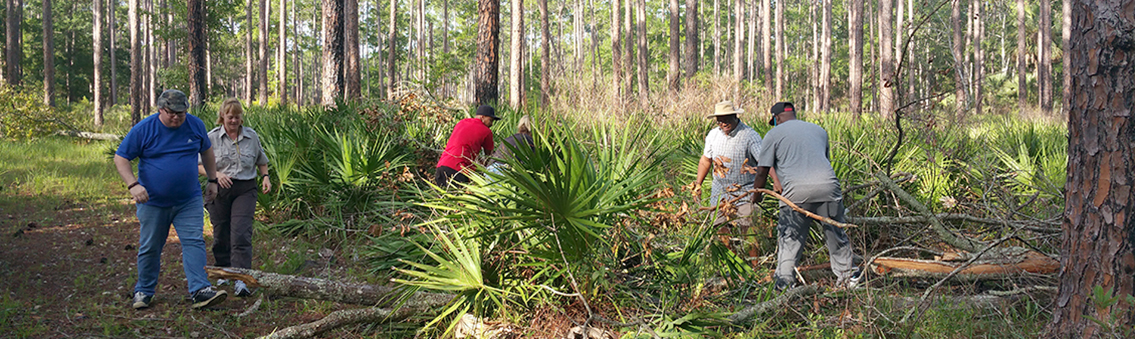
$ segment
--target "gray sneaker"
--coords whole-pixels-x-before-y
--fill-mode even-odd
[[[225,279],[218,279],[215,284],[217,286],[223,286],[229,283],[229,281]]]
[[[205,287],[193,293],[190,298],[193,303],[191,308],[199,309],[216,305],[224,301],[227,297],[227,292],[223,290],[213,290],[212,287]]]
[[[237,280],[235,284],[234,290],[234,294],[239,297],[244,297],[251,296],[252,292],[246,285],[244,281]]]
[[[134,293],[133,300],[133,308],[137,310],[149,308],[152,300],[153,295],[147,295],[144,293],[139,291]]]

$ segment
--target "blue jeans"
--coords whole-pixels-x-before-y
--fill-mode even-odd
[[[181,243],[183,267],[187,281],[188,292],[192,292],[210,286],[204,268],[206,264],[206,253],[203,235],[204,211],[202,198],[198,196],[185,203],[168,207],[155,207],[144,204],[137,204],[137,214],[140,224],[140,244],[138,254],[138,280],[133,291],[151,295],[155,294],[161,263],[161,254],[169,233],[170,224],[174,226]]]

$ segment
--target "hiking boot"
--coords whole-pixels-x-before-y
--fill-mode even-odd
[[[197,309],[214,306],[222,302],[226,299],[228,293],[223,290],[213,290],[212,287],[205,287],[193,293],[190,298],[192,303],[192,308]]]
[[[234,290],[234,294],[239,297],[244,297],[251,296],[252,292],[246,285],[244,281],[237,280],[235,284]]]
[[[137,310],[149,308],[152,300],[153,295],[147,295],[142,292],[135,292],[133,298],[133,308]]]

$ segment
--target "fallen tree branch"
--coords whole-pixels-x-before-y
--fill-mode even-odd
[[[362,323],[387,323],[393,321],[399,321],[406,318],[417,311],[413,309],[401,308],[395,309],[373,308],[367,308],[336,311],[317,321],[305,324],[288,327],[261,337],[261,339],[281,339],[310,338],[343,326]]]
[[[1045,233],[1061,233],[1060,224],[1054,222],[1036,221],[1032,222],[1013,220],[1003,220],[988,218],[982,218],[966,214],[954,213],[939,213],[932,216],[940,220],[954,220],[971,222],[992,225],[1003,225],[1007,223],[1014,228]],[[860,224],[909,224],[930,222],[930,217],[924,216],[909,216],[905,217],[847,217],[848,221]],[[1043,227],[1038,225],[1053,226],[1051,227]]]
[[[1014,261],[997,260],[993,261],[973,262],[967,266],[959,263],[929,260],[881,257],[874,260],[872,264],[876,274],[898,277],[940,278],[961,267],[961,270],[956,274],[977,278],[985,279],[1022,273],[1043,274],[1055,274],[1059,268],[1059,262],[1039,253],[1029,252],[1026,258]]]
[[[725,204],[732,204],[744,197],[745,195],[753,193],[763,193],[775,197],[797,212],[815,220],[842,228],[853,228],[858,226],[854,224],[839,222],[829,218],[817,215],[800,207],[781,195],[771,190],[760,188],[755,188],[747,191],[738,196],[731,199],[726,202],[721,203],[713,207],[703,207],[698,210],[714,210]]]
[[[731,315],[727,318],[730,322],[736,325],[745,324],[755,317],[781,308],[786,304],[796,299],[821,293],[822,289],[819,285],[805,285],[789,289],[779,296],[770,300],[747,307]]]
[[[1030,287],[1019,288],[1007,291],[990,290],[986,292],[988,294],[1001,297],[1018,295],[1033,292],[1042,292],[1051,293],[1055,294],[1058,290],[1058,288],[1054,286],[1028,286]]]
[[[244,281],[248,286],[261,288],[264,293],[274,296],[321,300],[352,304],[391,307],[401,302],[402,290],[393,287],[363,284],[352,284],[322,279],[292,276],[246,269],[208,266],[206,270],[211,281],[219,278]],[[401,308],[413,308],[417,309],[441,306],[447,304],[454,296],[450,294],[415,292],[400,305]]]
[[[917,310],[921,309],[926,300],[932,292],[942,285],[945,282],[965,269],[972,264],[984,254],[1005,241],[1015,236],[1015,234],[1010,234],[988,245],[980,251],[964,264],[957,267],[946,276],[930,287],[924,292],[916,306],[909,309],[899,323],[905,324],[912,314]]]
[[[927,217],[931,227],[939,237],[943,241],[952,246],[970,252],[976,252],[987,246],[983,243],[973,239],[955,234],[944,225],[941,220],[931,213],[927,207],[900,187],[885,174],[880,172],[875,174],[876,178],[901,200],[911,205],[915,211]]]

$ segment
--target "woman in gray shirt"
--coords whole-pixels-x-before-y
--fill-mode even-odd
[[[257,184],[259,180],[260,192],[267,193],[272,189],[268,171],[268,160],[256,132],[251,128],[243,126],[243,114],[241,103],[236,98],[229,98],[222,103],[218,114],[217,127],[207,133],[213,145],[217,166],[217,176],[220,188],[217,197],[205,205],[209,212],[214,234],[213,252],[216,267],[251,268],[253,220],[257,198]],[[243,281],[237,281],[234,291],[237,296],[247,296],[252,294]]]

